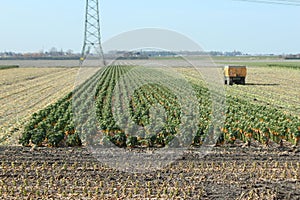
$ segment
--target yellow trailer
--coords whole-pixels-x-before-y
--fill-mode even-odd
[[[230,85],[234,84],[232,83],[241,84],[245,85],[246,74],[247,76],[247,70],[246,66],[228,65],[224,67],[224,83]]]

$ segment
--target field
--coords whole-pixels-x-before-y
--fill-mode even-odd
[[[35,112],[45,107],[66,95],[66,93],[72,90],[77,69],[73,68],[18,68],[12,69],[0,70],[0,117],[0,144],[17,144],[17,140],[20,134],[20,130],[28,118]]]
[[[237,64],[246,65],[248,68],[248,75],[246,81],[246,85],[235,85],[231,87],[226,87],[226,92],[231,95],[239,97],[253,103],[274,107],[288,113],[298,116],[300,116],[300,107],[299,103],[300,95],[300,88],[296,86],[300,84],[300,63],[284,63],[260,62],[247,62],[230,62],[233,64]],[[190,70],[186,70],[182,69],[181,72],[185,74],[190,78],[193,78],[194,71]],[[299,67],[294,69],[290,66]],[[224,61],[222,63],[226,64]]]
[[[258,199],[299,199],[300,177],[299,149],[295,151],[287,148],[280,151],[275,149],[247,148],[236,147],[216,148],[204,157],[199,156],[198,150],[186,152],[181,158],[160,170],[146,173],[128,172],[119,171],[102,164],[97,160],[84,148],[59,148],[55,149],[41,148],[31,151],[27,148],[17,147],[1,147],[0,152],[0,173],[1,177],[0,186],[0,195],[5,199]]]
[[[251,100],[256,99],[260,103],[271,106],[277,108],[294,115],[300,116],[300,106],[299,102],[300,96],[300,92],[299,87],[296,86],[300,84],[300,62],[287,62],[281,63],[269,61],[270,62],[254,62],[248,63],[243,62],[239,63],[245,65],[250,66],[249,75],[247,81],[248,82],[247,87],[236,87],[231,89],[230,93],[239,94],[243,96],[243,98],[248,98],[251,102]],[[253,67],[253,70],[250,68]]]
[[[257,68],[249,72],[248,84],[244,87],[234,86],[229,92],[230,94],[239,95],[246,99],[250,101],[256,99],[257,102],[266,105],[272,106],[294,115],[300,116],[300,107],[299,103],[300,95],[300,88],[295,86],[300,85],[300,73],[295,70],[288,70],[284,68]]]
[[[168,71],[152,66],[144,68],[136,67],[146,61],[120,61],[107,68],[89,68],[81,69],[69,67],[50,67],[48,62],[41,68],[24,68],[12,69],[0,70],[1,77],[0,88],[1,121],[1,143],[12,145],[0,148],[0,174],[2,178],[0,184],[0,195],[8,199],[32,198],[73,199],[300,199],[300,177],[299,147],[300,133],[300,88],[300,72],[298,62],[247,58],[228,61],[223,58],[219,58],[213,74],[203,60],[194,60],[193,64],[206,65],[202,70],[211,76],[213,86],[222,79],[221,64],[230,62],[248,65],[248,76],[245,85],[221,86],[222,90],[207,91],[207,85],[196,69],[179,60],[159,59],[152,62],[160,62],[160,66],[167,65],[173,69]],[[165,159],[157,157],[159,149],[186,147],[177,156],[155,170],[152,163],[145,162],[143,172],[139,172],[140,161],[121,158],[124,154],[113,154],[114,164],[108,161],[107,154],[100,156],[92,151],[101,147],[111,148],[111,142],[130,155],[137,155],[155,159],[154,162]],[[224,121],[212,121],[214,112],[224,113]],[[222,105],[211,110],[213,102],[210,94]],[[17,146],[19,137],[22,144],[31,148]],[[80,146],[82,142],[85,147],[65,147],[68,146]],[[200,151],[207,146],[204,153]],[[124,170],[129,161],[129,167]],[[213,133],[213,138],[208,137]]]

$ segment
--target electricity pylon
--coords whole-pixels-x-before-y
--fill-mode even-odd
[[[94,48],[99,57],[103,62],[104,66],[105,64],[104,55],[102,46],[101,42],[100,25],[99,8],[99,4],[98,0],[86,0],[86,4],[85,23],[84,42],[81,54],[80,63],[80,67],[83,63],[87,57],[91,52],[91,49]]]

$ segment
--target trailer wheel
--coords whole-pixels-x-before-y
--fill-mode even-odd
[[[225,85],[227,85],[227,79],[225,79],[224,82]]]
[[[241,84],[244,85],[245,85],[245,78],[242,78],[241,80]]]
[[[233,85],[233,79],[231,78],[230,77],[228,81],[229,85]]]

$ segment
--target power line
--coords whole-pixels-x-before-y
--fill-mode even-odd
[[[280,1],[285,1],[296,2],[300,2],[299,0],[282,0]]]
[[[264,0],[234,0],[237,1],[242,1],[246,2],[259,3],[267,4],[282,5],[296,6],[300,6],[300,1],[284,1],[280,0],[282,1],[278,1],[272,0],[274,1]]]
[[[260,2],[275,3],[292,4],[296,4],[297,6],[300,2],[299,0],[249,0],[251,1]]]
[[[283,5],[296,6],[300,6],[300,1],[292,1],[284,0],[286,1],[281,0],[280,2],[280,0],[276,1],[275,0],[271,1],[267,0],[233,0],[236,1],[249,2],[256,3],[271,4]]]
[[[294,0],[233,0],[236,1],[246,2],[259,3],[268,4],[281,5],[296,6],[300,6],[300,1]]]

